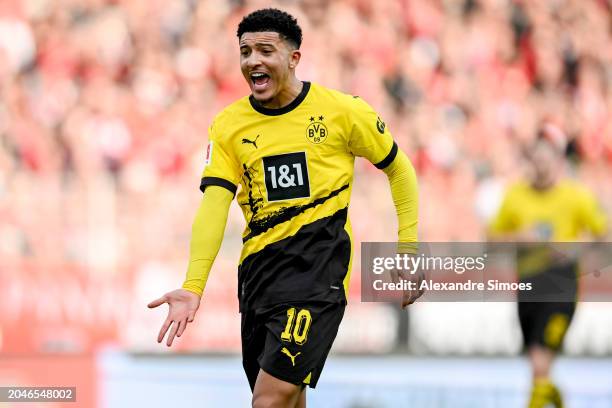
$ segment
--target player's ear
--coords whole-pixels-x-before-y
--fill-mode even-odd
[[[295,69],[299,63],[301,57],[301,53],[299,49],[295,49],[290,51],[289,62],[289,66],[291,69]]]

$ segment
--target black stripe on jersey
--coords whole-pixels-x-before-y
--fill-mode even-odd
[[[398,147],[396,143],[394,142],[391,150],[387,156],[381,161],[375,164],[375,167],[382,170],[389,166],[393,161],[397,155],[398,151]]]
[[[243,243],[254,237],[259,235],[276,226],[277,225],[288,221],[309,209],[315,207],[336,196],[341,192],[349,187],[348,183],[331,192],[326,196],[318,198],[307,204],[303,205],[282,208],[275,212],[260,219],[253,219],[247,224],[250,230],[249,234],[243,237]]]
[[[235,194],[237,190],[237,186],[225,179],[217,177],[205,177],[201,179],[200,189],[203,193],[207,186],[219,186],[225,188],[234,194]]]
[[[310,88],[310,82],[302,81],[303,85],[301,92],[298,95],[292,102],[285,106],[281,108],[275,109],[263,107],[251,94],[249,100],[252,107],[258,112],[265,115],[272,116],[276,116],[284,114],[289,112],[293,110],[300,105],[302,101],[306,98]]]
[[[238,268],[238,295],[240,303],[240,312],[291,301],[317,301],[335,303],[346,303],[343,281],[348,271],[351,251],[350,237],[344,228],[347,220],[348,209],[345,207],[334,214],[305,225],[298,230],[296,234],[268,245],[261,250],[246,257]]]

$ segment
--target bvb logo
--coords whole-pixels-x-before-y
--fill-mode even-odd
[[[309,141],[314,144],[320,144],[325,142],[327,138],[328,134],[328,130],[326,126],[322,122],[324,116],[319,116],[319,121],[315,121],[315,119],[311,117],[311,122],[306,130],[306,136]]]

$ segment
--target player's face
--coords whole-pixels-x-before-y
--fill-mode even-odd
[[[553,147],[546,143],[537,143],[530,154],[533,172],[532,171],[533,184],[541,188],[548,188],[555,184],[559,175],[561,169],[562,159],[557,151]]]
[[[247,32],[242,35],[239,42],[240,50],[240,60],[241,70],[251,89],[253,97],[262,104],[271,103],[280,96],[290,87],[295,75],[295,67],[299,60],[300,52],[292,47],[275,32]]]

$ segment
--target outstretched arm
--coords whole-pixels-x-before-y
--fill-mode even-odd
[[[161,343],[166,333],[170,329],[166,345],[171,346],[175,336],[180,337],[184,331],[188,323],[192,322],[199,307],[200,299],[205,287],[211,267],[221,245],[225,228],[230,205],[233,198],[233,193],[224,188],[216,186],[207,186],[204,195],[193,224],[189,263],[186,278],[181,289],[174,290],[148,304],[149,308],[157,307],[165,303],[169,305],[168,315],[159,333],[157,341]]]
[[[182,288],[201,296],[204,290],[212,264],[218,253],[222,242],[230,205],[234,194],[222,187],[214,186],[207,186],[201,204],[198,210],[193,224],[190,248],[190,257],[187,275]]]
[[[414,244],[417,240],[418,204],[418,186],[415,171],[409,159],[402,151],[398,149],[397,155],[391,164],[383,169],[389,180],[393,199],[398,218],[398,243],[407,245],[399,245],[401,249],[404,246],[409,250],[416,248]]]
[[[396,157],[388,166],[383,169],[389,179],[392,195],[398,218],[398,253],[416,254],[417,250],[418,203],[418,185],[415,171],[409,159],[399,148]],[[405,291],[402,300],[402,308],[411,304],[422,295],[423,291]],[[422,279],[422,277],[410,277],[413,278]]]

